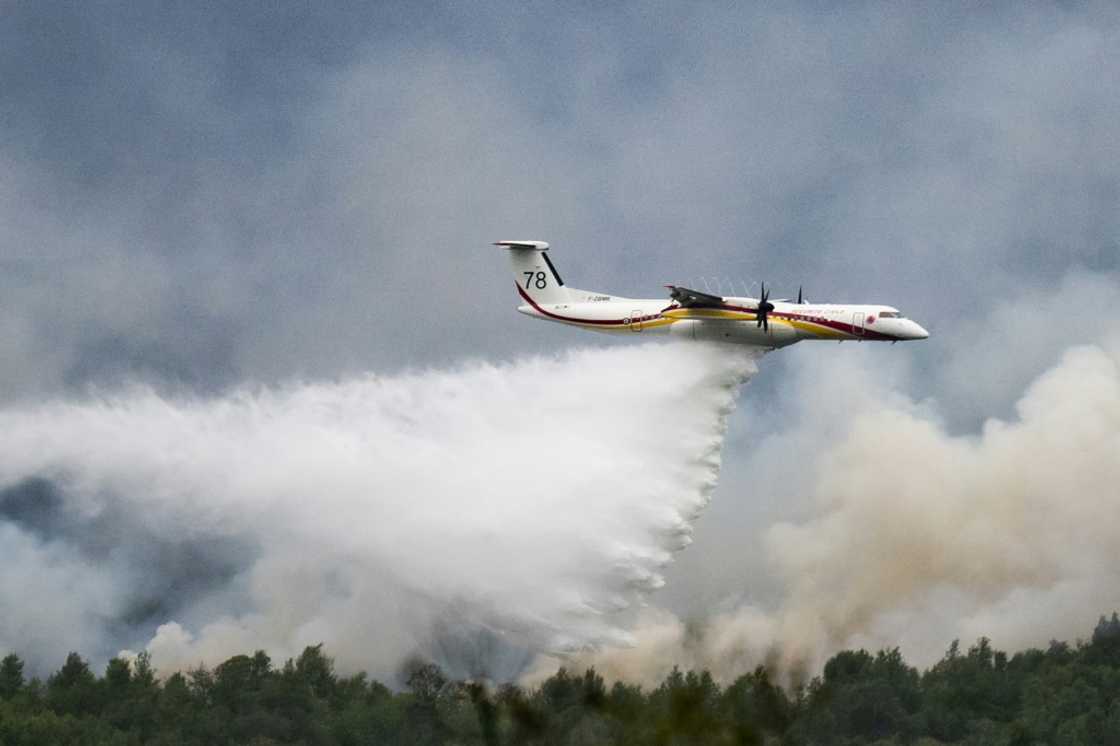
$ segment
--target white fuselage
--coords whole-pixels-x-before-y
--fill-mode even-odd
[[[517,309],[526,315],[606,333],[643,334],[664,333],[687,338],[738,343],[769,347],[781,347],[807,339],[890,341],[916,340],[928,337],[928,332],[915,322],[899,316],[897,309],[883,305],[773,302],[774,309],[768,313],[768,330],[758,326],[756,313],[757,299],[745,297],[725,297],[722,308],[682,308],[677,303],[661,299],[630,299],[572,290],[572,299],[563,303],[541,304],[522,293],[524,304]]]

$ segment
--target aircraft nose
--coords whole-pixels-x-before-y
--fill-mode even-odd
[[[912,339],[927,339],[929,336],[929,332],[916,322],[911,321],[912,330],[910,330],[912,334]]]

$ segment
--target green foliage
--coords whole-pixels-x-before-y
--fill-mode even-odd
[[[93,713],[99,707],[100,699],[96,679],[87,662],[76,652],[71,652],[60,670],[49,678],[47,684],[47,699],[52,710],[60,715],[69,715],[77,717]]]
[[[1120,621],[1115,614],[1099,621],[1088,643],[1052,642],[1046,650],[1027,650],[1008,657],[983,637],[963,653],[955,641],[939,662],[922,674],[905,663],[898,649],[842,651],[827,661],[820,676],[790,697],[763,666],[744,674],[723,689],[708,672],[674,670],[653,690],[622,681],[609,684],[594,668],[578,673],[563,668],[530,691],[509,683],[495,690],[482,682],[454,682],[430,661],[413,660],[400,673],[406,689],[395,692],[362,674],[340,677],[319,644],[277,668],[263,651],[230,658],[213,669],[200,668],[158,680],[147,655],[109,660],[100,679],[76,652],[45,683],[25,680],[23,661],[13,653],[0,660],[0,745],[81,744],[190,746],[196,744],[455,745],[504,746],[755,744],[879,744],[999,744],[1009,746],[1044,744],[1120,746]]]
[[[894,737],[909,740],[921,735],[920,716],[922,694],[919,673],[904,663],[899,649],[878,651],[874,656],[865,650],[840,652],[826,663],[823,677],[812,681],[791,733],[795,741],[810,743],[870,743]]]
[[[24,678],[23,674],[24,664],[17,654],[9,654],[0,661],[0,699],[8,700],[16,696],[22,689],[24,685]]]

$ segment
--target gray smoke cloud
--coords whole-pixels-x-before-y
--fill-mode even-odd
[[[439,659],[455,673],[509,677],[533,651],[576,651],[632,642],[625,615],[663,582],[663,570],[684,545],[717,480],[724,427],[740,385],[755,369],[750,353],[693,345],[653,345],[404,374],[242,391],[218,398],[172,398],[144,389],[0,409],[0,524],[7,558],[0,573],[0,649],[16,649],[41,664],[72,648],[107,656],[115,646],[144,646],[164,672],[262,647],[281,657],[323,641],[343,665],[389,678],[404,657],[418,652]],[[33,586],[37,603],[20,603]]]

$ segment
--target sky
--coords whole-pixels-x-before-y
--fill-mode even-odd
[[[941,4],[572,3],[163,4],[42,2],[7,4],[0,34],[0,406],[20,409],[142,385],[173,396],[213,397],[246,387],[388,375],[612,344],[608,340],[518,317],[503,256],[489,244],[498,239],[547,239],[559,271],[571,285],[636,297],[656,296],[665,282],[753,290],[763,279],[781,296],[804,290],[815,301],[890,303],[931,330],[931,339],[912,345],[803,345],[766,357],[731,418],[720,487],[655,599],[678,618],[785,598],[791,578],[773,570],[764,535],[774,525],[814,520],[820,472],[806,467],[851,442],[853,420],[883,400],[938,427],[942,437],[976,443],[992,419],[1016,424],[1033,381],[1061,367],[1071,346],[1112,349],[1120,274],[1120,12],[1109,3]],[[219,575],[243,549],[224,546],[213,554]],[[1082,627],[1047,628],[1070,637],[1084,633],[1103,609],[1091,609]],[[944,641],[931,631],[924,655]]]

